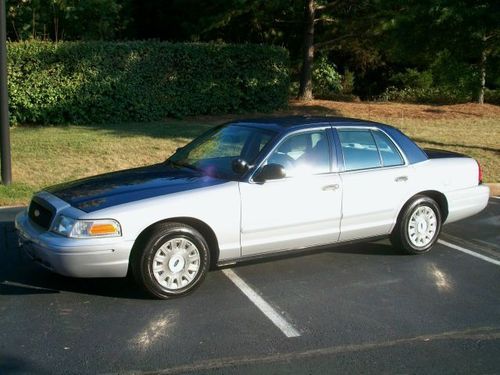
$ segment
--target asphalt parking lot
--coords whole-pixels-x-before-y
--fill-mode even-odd
[[[500,199],[492,198],[486,210],[471,218],[445,227],[440,241],[430,254],[419,256],[401,255],[385,241],[344,246],[237,266],[230,269],[212,271],[199,289],[187,297],[166,301],[152,300],[126,279],[72,279],[52,274],[29,261],[18,249],[12,222],[16,209],[0,210],[0,373],[200,373],[450,373],[500,373]]]

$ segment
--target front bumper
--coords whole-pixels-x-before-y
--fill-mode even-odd
[[[16,216],[15,225],[18,232],[20,247],[34,260],[46,268],[61,275],[86,278],[95,277],[125,277],[127,273],[130,253],[133,245],[133,241],[125,241],[122,237],[112,238],[79,239],[67,238],[41,229],[30,221],[25,210]]]

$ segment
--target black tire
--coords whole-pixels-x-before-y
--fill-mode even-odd
[[[156,225],[142,235],[133,249],[130,261],[132,273],[136,281],[140,285],[151,295],[160,299],[167,299],[185,295],[196,289],[201,283],[205,277],[210,264],[210,253],[207,243],[202,235],[195,229],[187,225],[179,223],[163,223]],[[197,273],[187,285],[182,286],[183,281],[184,282],[189,280],[180,276],[181,282],[177,279],[176,288],[169,288],[165,285],[160,284],[153,271],[154,260],[157,253],[162,246],[177,243],[177,249],[180,249],[179,244],[181,240],[186,240],[198,250],[199,256],[199,267]],[[178,273],[172,273],[172,270],[167,270],[174,275],[180,275],[182,271]],[[165,270],[169,265],[165,259]]]
[[[436,201],[429,197],[421,195],[417,195],[404,206],[398,218],[398,221],[390,237],[391,242],[394,247],[402,250],[406,253],[412,255],[425,253],[431,250],[432,247],[439,237],[442,225],[441,212],[439,206]],[[426,237],[425,244],[418,246],[410,238],[410,236],[415,237],[410,234],[409,224],[413,214],[419,209],[428,212],[426,209],[431,210],[435,216],[435,231],[432,236]],[[427,229],[427,222],[425,226]],[[430,239],[429,243],[426,241]]]

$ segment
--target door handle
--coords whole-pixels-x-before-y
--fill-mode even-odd
[[[334,191],[338,189],[339,187],[339,185],[337,184],[334,184],[330,185],[326,185],[322,187],[322,190],[325,191]]]
[[[408,178],[407,176],[400,176],[395,178],[395,182],[405,182],[409,179]]]

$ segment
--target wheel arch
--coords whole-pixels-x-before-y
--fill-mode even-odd
[[[416,198],[420,196],[425,196],[433,199],[438,205],[440,209],[441,217],[441,222],[444,223],[448,216],[449,211],[448,210],[448,201],[445,195],[441,192],[434,190],[426,190],[417,193],[407,200],[398,213],[397,222],[399,222],[408,205]]]
[[[191,217],[173,217],[167,219],[161,220],[150,225],[143,230],[136,239],[133,246],[129,259],[129,263],[133,256],[137,252],[141,242],[151,229],[159,224],[168,223],[176,223],[188,225],[200,232],[207,242],[210,253],[210,267],[211,269],[215,267],[219,258],[219,245],[217,237],[214,231],[208,224],[201,220]]]

